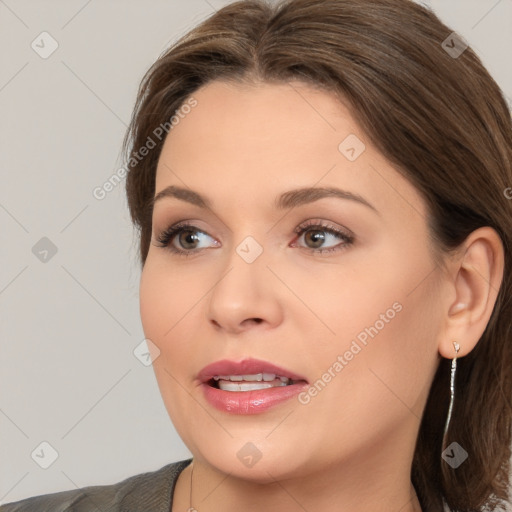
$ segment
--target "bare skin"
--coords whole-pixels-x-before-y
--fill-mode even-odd
[[[461,358],[475,347],[490,318],[503,273],[503,248],[497,234],[488,227],[473,232],[456,254],[446,260],[446,269],[435,266],[428,236],[426,206],[418,191],[377,151],[345,107],[334,96],[298,82],[280,85],[260,84],[252,86],[214,82],[193,93],[199,104],[168,134],[158,163],[155,193],[173,185],[195,190],[212,202],[211,211],[171,197],[156,202],[153,214],[153,238],[140,282],[141,317],[145,334],[160,351],[153,364],[160,391],[173,424],[194,457],[193,496],[189,503],[191,465],[182,472],[176,486],[172,511],[185,511],[191,506],[200,512],[277,510],[284,511],[421,512],[410,476],[414,447],[429,388],[441,357],[454,357],[453,341],[459,341]],[[197,375],[204,366],[220,359],[241,359],[248,356],[270,361],[305,376],[311,385],[331,369],[329,383],[305,404],[295,398],[256,415],[237,415],[215,409],[204,398]],[[312,187],[338,187],[363,197],[375,209],[352,200],[329,197],[282,211],[273,208],[274,199],[291,188]],[[196,246],[179,234],[168,245],[194,254],[184,257],[158,246],[157,237],[164,230],[182,220],[195,226]],[[367,327],[384,325],[337,373],[332,370],[335,361]],[[365,143],[365,149],[353,162],[337,147],[351,133]],[[247,236],[253,237],[264,251],[250,264],[235,251]],[[248,441],[257,447],[262,457],[252,468],[244,465],[236,455]],[[325,224],[354,235],[352,244],[317,226],[299,236],[293,230],[307,222],[312,225]],[[402,306],[390,319],[393,303]],[[338,247],[334,252],[320,254],[318,250]],[[320,244],[314,234],[326,237]]]

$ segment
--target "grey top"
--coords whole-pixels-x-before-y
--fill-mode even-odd
[[[169,464],[155,471],[138,474],[114,484],[89,486],[81,488],[26,498],[19,501],[5,504],[0,507],[0,512],[170,512],[172,504],[174,490],[178,477],[182,470],[192,462],[191,458]]]

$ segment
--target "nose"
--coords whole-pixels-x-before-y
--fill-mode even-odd
[[[208,297],[208,308],[207,313],[209,321],[218,330],[223,330],[232,334],[238,334],[254,328],[263,329],[273,328],[282,321],[282,305],[279,299],[279,282],[266,265],[266,259],[261,255],[255,260],[250,263],[241,258],[237,252],[233,251],[228,263],[228,269],[213,287],[211,293]]]

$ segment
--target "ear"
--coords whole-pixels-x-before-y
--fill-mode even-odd
[[[450,359],[465,356],[475,347],[485,330],[493,310],[503,278],[504,266],[504,248],[500,237],[493,228],[486,226],[473,231],[466,239],[457,255],[449,265],[450,270],[449,274],[450,298],[447,302],[444,333],[440,340],[438,349],[441,356]],[[452,342],[457,342],[461,348],[457,355]]]

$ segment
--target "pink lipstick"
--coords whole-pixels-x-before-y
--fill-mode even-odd
[[[304,377],[293,372],[265,361],[249,358],[238,362],[227,360],[218,361],[207,366],[200,371],[197,377],[201,384],[205,398],[211,405],[221,411],[236,414],[256,414],[267,410],[290,399],[308,387],[308,382]]]

